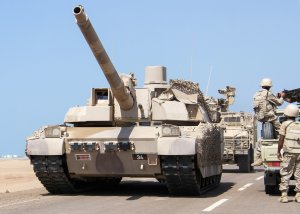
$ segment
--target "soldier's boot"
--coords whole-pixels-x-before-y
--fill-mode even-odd
[[[257,158],[256,161],[255,161],[250,165],[253,166],[261,166],[263,164],[263,160],[261,158]]]
[[[298,192],[295,196],[294,200],[296,201],[294,202],[300,203],[300,193]]]
[[[282,192],[281,195],[280,199],[279,197],[279,202],[284,203],[288,203],[288,197],[287,192]]]

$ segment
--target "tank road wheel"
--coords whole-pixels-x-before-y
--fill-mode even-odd
[[[64,156],[31,156],[31,160],[33,167],[33,169],[37,177],[46,189],[52,194],[67,194],[74,193],[76,190],[75,186],[75,182],[72,182],[68,175],[65,158]]]
[[[166,183],[170,194],[175,195],[198,195],[214,187],[220,183],[220,176],[222,175],[217,175],[205,178],[202,178],[199,168],[198,168],[196,156],[162,156],[161,159],[162,167],[162,171],[166,178]]]

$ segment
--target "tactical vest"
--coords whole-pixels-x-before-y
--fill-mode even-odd
[[[300,122],[291,122],[293,123],[289,124],[286,130],[286,134],[283,147],[283,151],[286,152],[291,153],[295,153],[300,154]]]
[[[260,121],[264,119],[267,111],[267,106],[268,102],[267,97],[268,99],[268,91],[266,94],[265,91],[258,91],[255,95],[253,101],[253,106],[256,116],[257,120]]]

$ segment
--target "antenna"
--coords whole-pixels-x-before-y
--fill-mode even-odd
[[[194,33],[192,33],[191,38],[191,49],[190,64],[190,80],[192,80],[193,76],[192,78],[193,72],[193,60],[194,50],[196,46],[196,37]]]
[[[210,66],[210,71],[208,80],[206,89],[205,94],[206,97],[207,95],[210,83],[212,71],[213,69],[211,64]]]
[[[192,80],[192,76],[193,66],[193,57],[191,54],[190,61],[190,80]]]

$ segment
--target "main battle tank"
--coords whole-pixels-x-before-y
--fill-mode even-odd
[[[218,124],[212,122],[209,109],[197,84],[190,81],[178,80],[171,80],[167,82],[166,68],[162,66],[150,66],[145,68],[145,82],[144,87],[140,88],[135,87],[136,81],[133,75],[119,75],[113,65],[92,26],[82,6],[76,6],[73,11],[78,25],[98,62],[111,88],[92,88],[91,96],[86,106],[70,108],[65,116],[64,125],[45,126],[35,132],[27,138],[26,153],[30,159],[37,177],[48,191],[53,194],[72,193],[88,185],[107,184],[118,184],[123,177],[153,177],[160,181],[165,182],[170,193],[174,195],[198,195],[220,183],[222,171],[223,141],[223,131]]]

